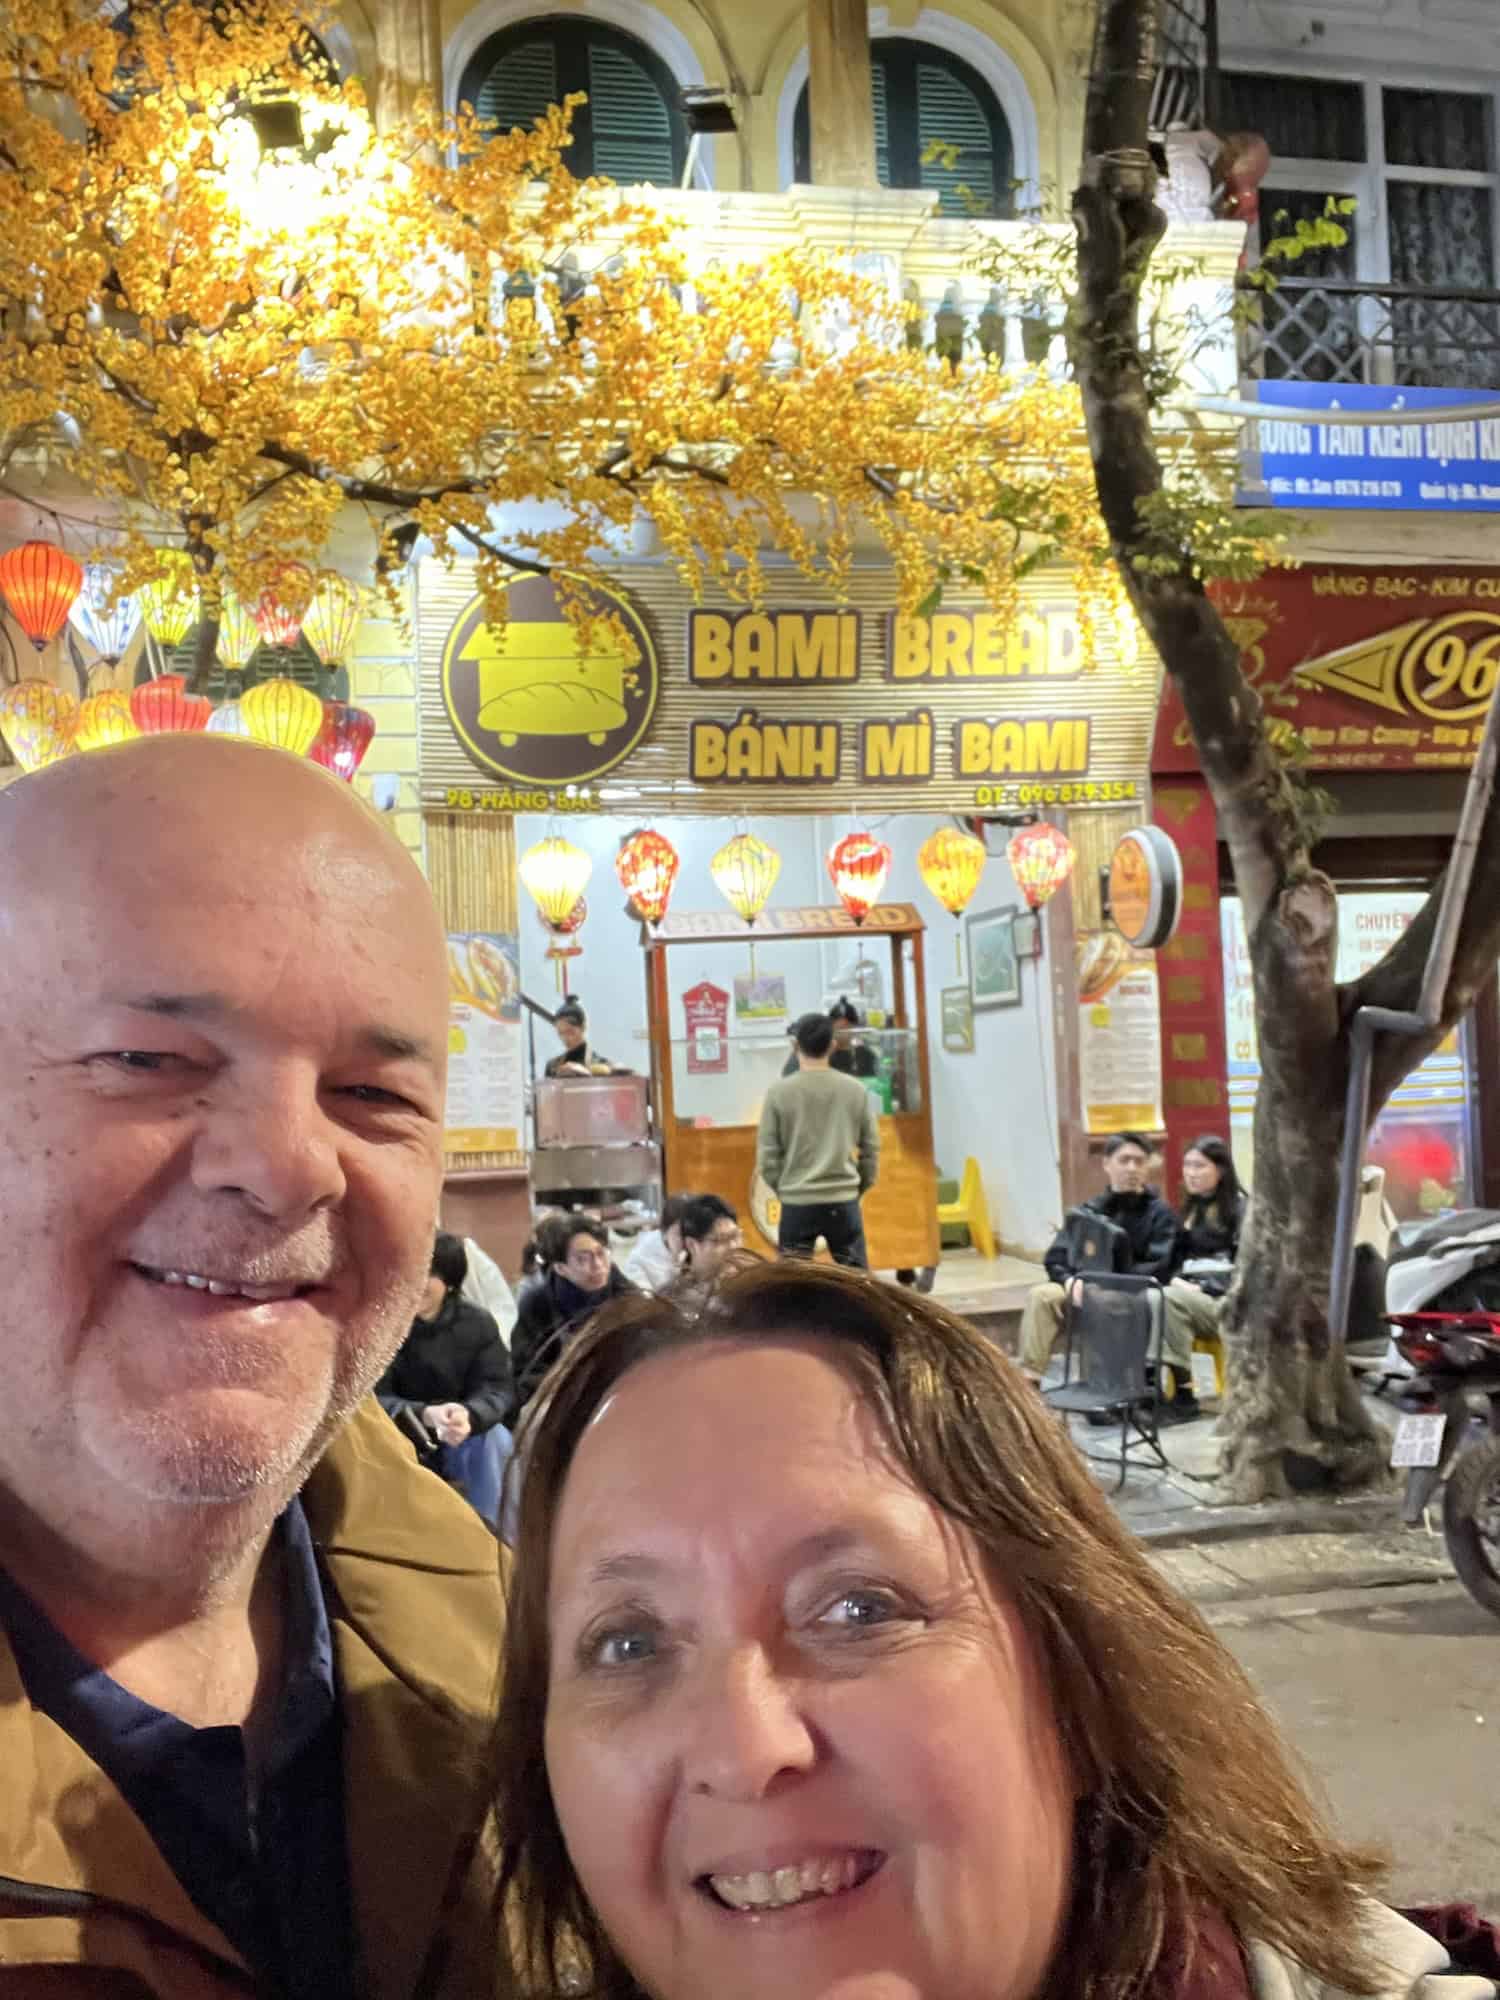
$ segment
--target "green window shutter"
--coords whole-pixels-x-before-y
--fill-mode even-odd
[[[891,173],[886,65],[877,58],[872,61],[872,89],[877,176],[880,186],[891,187]]]
[[[983,215],[995,213],[995,166],[991,126],[979,101],[966,84],[946,69],[920,61],[917,65],[917,100],[919,156],[934,142],[958,149],[952,167],[937,159],[921,159],[921,187],[939,193],[942,214],[962,216],[971,213],[973,203]]]
[[[588,47],[589,97],[593,135],[593,171],[623,184],[672,185],[676,181],[671,116],[660,91],[645,69],[621,50],[595,42]]]
[[[511,49],[492,68],[478,92],[474,108],[480,117],[494,120],[501,132],[507,133],[516,128],[529,129],[559,98],[555,42],[549,38],[524,43]]]

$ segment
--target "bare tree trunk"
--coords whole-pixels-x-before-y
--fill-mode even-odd
[[[1337,900],[1331,881],[1312,865],[1306,813],[1267,736],[1261,702],[1244,677],[1236,648],[1204,590],[1189,548],[1175,546],[1149,524],[1141,505],[1162,492],[1139,321],[1140,288],[1165,222],[1156,206],[1146,127],[1156,38],[1156,0],[1104,0],[1086,118],[1084,171],[1073,201],[1080,277],[1069,324],[1070,349],[1085,411],[1100,506],[1132,603],[1181,696],[1233,864],[1250,946],[1261,1069],[1255,1124],[1255,1182],[1248,1227],[1222,1321],[1230,1365],[1224,1462],[1226,1496],[1247,1502],[1316,1486],[1351,1487],[1382,1477],[1383,1447],[1326,1319],[1352,1017],[1360,1005],[1416,1006],[1437,891],[1401,943],[1353,988],[1336,984]],[[1439,1026],[1428,1044],[1385,1038],[1376,1049],[1372,1111],[1467,1009],[1500,953],[1500,807],[1492,807],[1480,837],[1479,859]]]

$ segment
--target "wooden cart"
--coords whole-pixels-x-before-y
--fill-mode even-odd
[[[878,1270],[923,1269],[937,1264],[939,1243],[923,957],[924,923],[914,905],[878,905],[858,928],[842,906],[766,911],[752,927],[726,912],[670,914],[654,933],[646,935],[648,1010],[655,1113],[663,1155],[665,1192],[714,1192],[730,1202],[742,1218],[747,1243],[764,1252],[774,1252],[776,1204],[755,1177],[758,1106],[743,1122],[705,1122],[678,1100],[684,1095],[674,1064],[668,959],[674,947],[737,946],[736,965],[726,965],[725,984],[744,964],[747,945],[862,937],[876,950],[886,940],[891,954],[892,1029],[914,1031],[906,1042],[911,1106],[880,1115],[879,1181],[862,1203],[871,1265]]]

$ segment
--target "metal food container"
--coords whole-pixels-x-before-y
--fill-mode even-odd
[[[650,1139],[647,1078],[638,1074],[589,1078],[538,1079],[534,1088],[534,1129],[537,1148],[618,1146],[643,1143]]]

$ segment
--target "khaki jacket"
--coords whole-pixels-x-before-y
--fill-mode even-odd
[[[461,1842],[474,1817],[484,1747],[495,1704],[503,1613],[496,1541],[462,1500],[415,1464],[410,1450],[372,1399],[356,1414],[309,1479],[302,1496],[325,1583],[343,1717],[348,1851],[354,1923],[362,1957],[361,1993],[371,2000],[409,2000],[435,1931]],[[0,1632],[0,2000],[242,2000],[255,1989],[244,1963],[219,1930],[196,1911],[122,1796],[65,1733],[29,1705],[4,1635]],[[461,1879],[453,1929],[458,1941],[433,2000],[509,2000],[514,1990],[499,1967],[489,1874],[476,1864]]]

